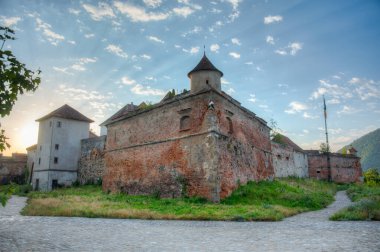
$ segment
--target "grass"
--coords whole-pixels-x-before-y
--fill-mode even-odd
[[[336,191],[336,185],[315,180],[290,178],[278,180],[271,182],[250,182],[246,185],[240,187],[229,197],[218,204],[212,203],[200,198],[159,199],[153,196],[136,196],[121,194],[108,194],[102,191],[101,187],[92,185],[58,189],[51,192],[33,192],[29,194],[28,204],[22,211],[22,215],[43,216],[64,216],[118,218],[159,219],[186,220],[212,220],[235,221],[278,221],[282,219],[302,212],[320,209],[326,206],[333,201],[333,196]]]
[[[347,194],[351,200],[355,202],[354,204],[350,206],[339,211],[330,217],[330,220],[375,220],[380,221],[380,185],[374,186],[369,186],[365,184],[357,185],[350,185],[347,191]]]

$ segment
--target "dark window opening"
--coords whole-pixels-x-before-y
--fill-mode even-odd
[[[54,164],[57,164],[58,162],[58,157],[54,157]]]
[[[52,121],[50,121],[49,124],[50,128],[52,125]]]
[[[55,144],[55,150],[58,150],[59,148],[59,144]]]
[[[319,169],[317,172],[318,173],[320,173]]]
[[[60,128],[62,126],[61,121],[57,121],[57,127]]]
[[[281,159],[281,155],[277,155],[277,158],[280,159]]]
[[[180,130],[186,130],[190,129],[190,117],[188,116],[183,116],[180,120]]]
[[[206,84],[209,84],[209,80],[206,80]]]
[[[286,157],[286,160],[289,160],[289,157]]]
[[[54,179],[53,181],[52,179],[52,188],[53,190],[57,188],[58,188],[58,180]]]
[[[40,147],[40,152],[42,149],[42,144]]]
[[[36,179],[35,184],[35,190],[39,190],[39,179]]]
[[[228,122],[228,133],[231,134],[233,133],[233,125],[232,121],[230,117],[226,117]]]
[[[41,162],[41,158],[39,158],[38,163],[39,165]]]

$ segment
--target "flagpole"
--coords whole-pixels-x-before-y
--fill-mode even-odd
[[[331,169],[330,154],[330,150],[328,138],[327,121],[327,111],[325,99],[324,94],[323,96],[324,110],[325,128],[327,151],[327,159],[328,177],[328,181],[330,181],[332,180],[331,175]]]

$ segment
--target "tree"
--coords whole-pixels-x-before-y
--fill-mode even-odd
[[[15,40],[14,34],[15,34],[13,30],[7,27],[0,26],[0,40],[3,40],[0,50],[0,117],[2,118],[9,115],[19,95],[29,91],[35,91],[39,85],[41,80],[39,76],[41,72],[40,69],[34,72],[26,68],[25,64],[19,62],[10,50],[3,50],[4,45],[7,40]],[[5,135],[5,132],[2,128],[0,123],[0,153],[10,146]],[[12,193],[12,187],[8,187],[10,189],[0,193],[0,203],[4,206]]]
[[[322,153],[326,153],[330,152],[330,147],[325,143],[321,143],[320,146],[320,150],[318,150]]]
[[[274,142],[282,144],[284,143],[282,135],[278,132],[282,130],[278,127],[278,126],[277,122],[273,119],[270,119],[269,124],[270,129],[271,127],[270,136],[271,140]]]
[[[3,42],[0,51],[0,116],[3,117],[9,115],[19,95],[27,91],[35,91],[39,85],[41,80],[39,76],[41,72],[40,69],[34,72],[26,68],[25,64],[19,62],[10,50],[3,50],[4,45],[7,40],[15,40],[14,34],[15,34],[13,30],[7,27],[0,26],[0,38]],[[4,133],[6,132],[0,126],[0,151],[3,151],[10,146]]]

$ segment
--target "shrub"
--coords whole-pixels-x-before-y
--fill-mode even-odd
[[[364,181],[367,185],[371,186],[380,185],[380,175],[376,168],[370,168],[372,169],[368,169],[363,175],[364,175]]]

